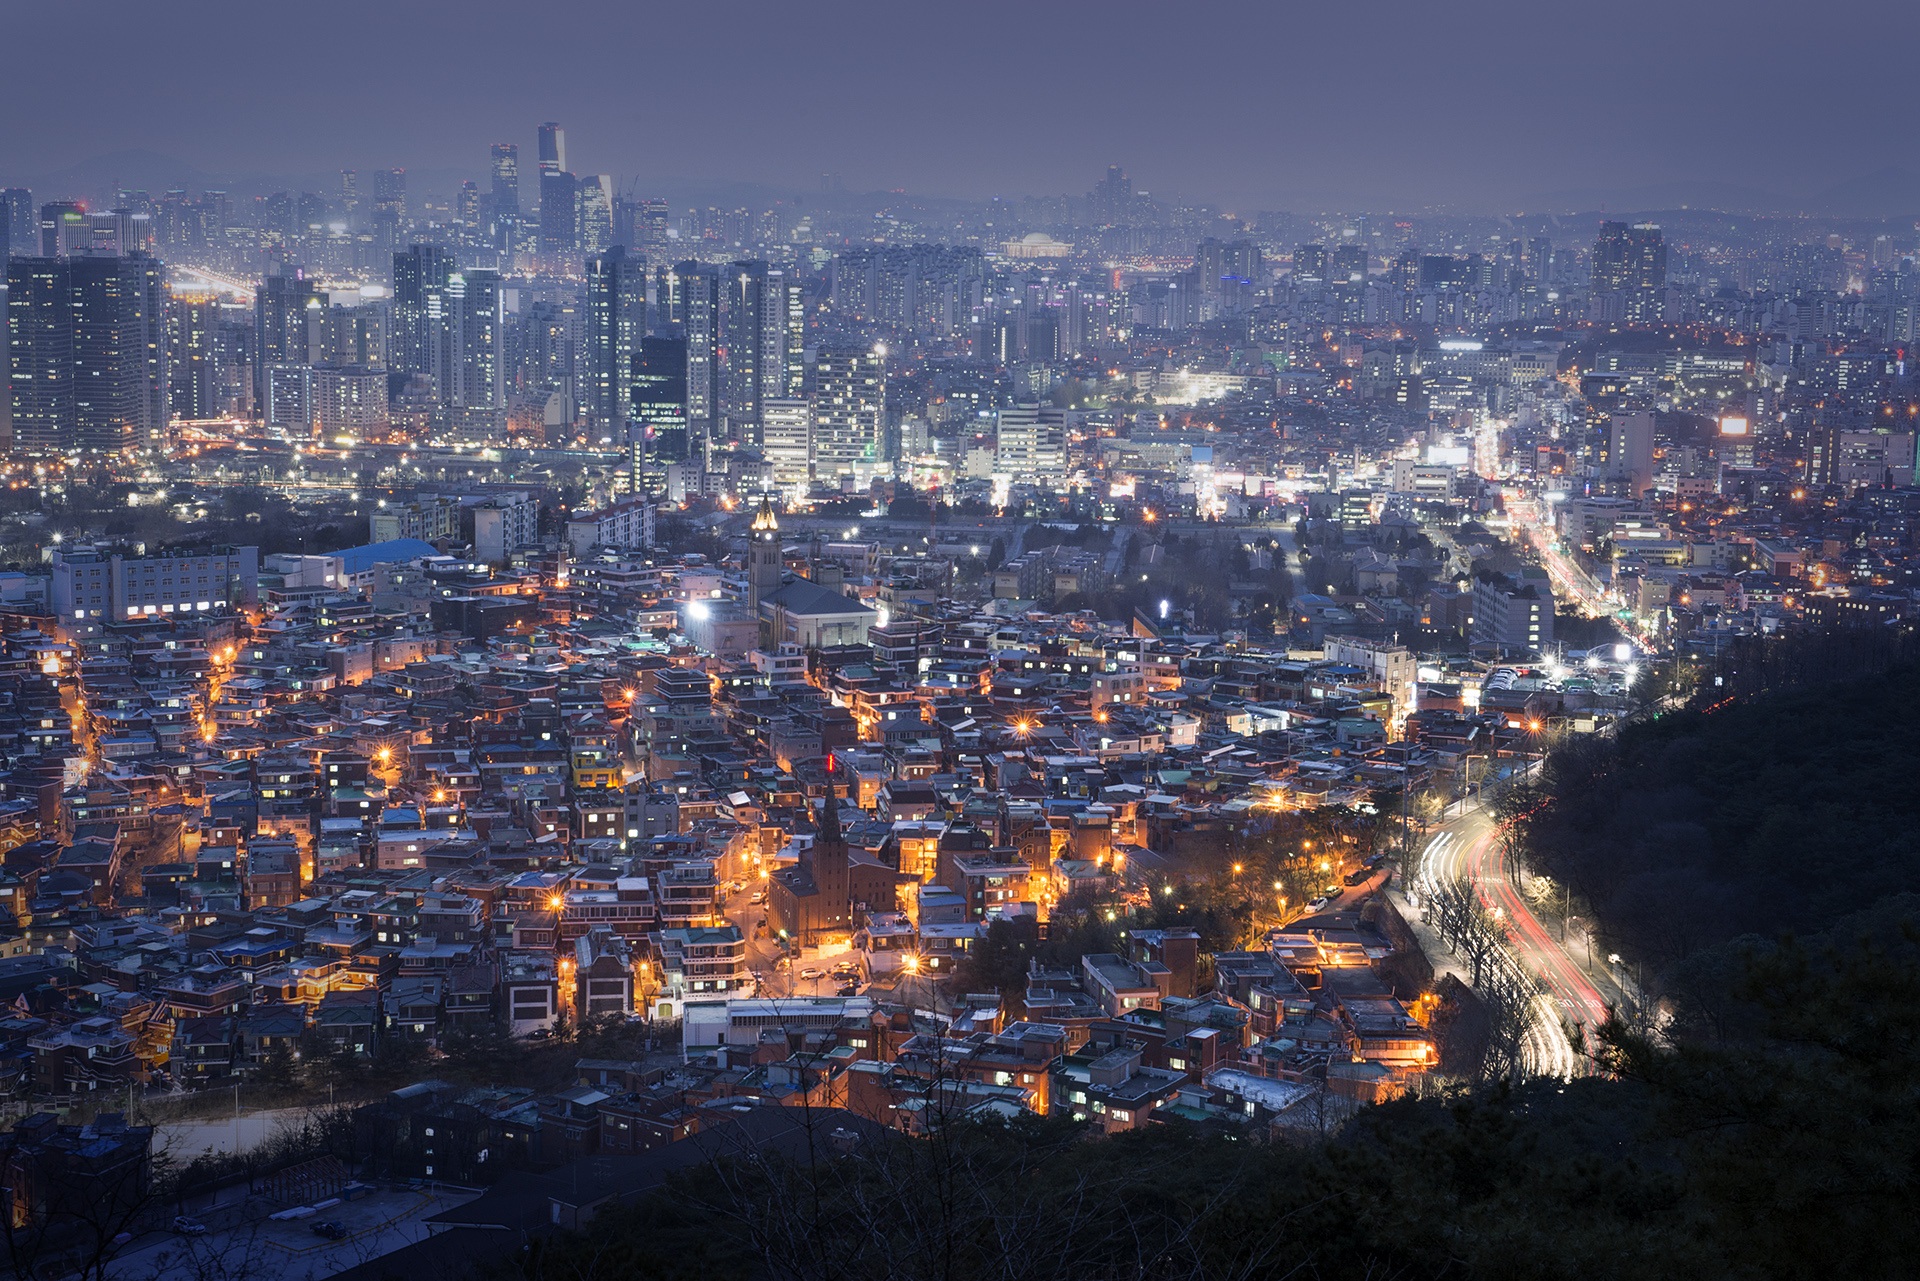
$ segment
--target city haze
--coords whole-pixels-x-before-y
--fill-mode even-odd
[[[1514,4],[1337,6],[1284,4],[887,6],[837,0],[822,5],[634,6],[573,0],[535,10],[489,1],[457,7],[349,2],[299,12],[203,1],[175,7],[163,22],[148,7],[109,0],[79,24],[63,8],[13,4],[5,28],[20,51],[0,85],[0,179],[36,186],[191,183],[196,172],[245,188],[307,184],[341,167],[457,172],[479,166],[491,141],[530,141],[529,121],[568,120],[579,166],[663,190],[748,182],[811,193],[824,172],[843,174],[848,189],[976,198],[1076,191],[1106,163],[1123,163],[1155,195],[1263,208],[1451,206],[1474,211],[1711,205],[1741,209],[1886,214],[1920,205],[1920,180],[1897,163],[1907,96],[1901,58],[1920,22],[1911,6],[1845,0],[1811,23],[1801,6],[1623,3],[1602,10]],[[85,40],[86,57],[56,56]]]

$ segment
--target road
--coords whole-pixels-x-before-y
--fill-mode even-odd
[[[1442,884],[1461,879],[1472,885],[1482,902],[1508,925],[1506,959],[1544,984],[1533,1031],[1529,1034],[1527,1055],[1530,1069],[1539,1074],[1567,1078],[1582,1070],[1582,1061],[1567,1037],[1565,1027],[1594,1028],[1607,1018],[1608,1003],[1597,987],[1541,921],[1509,878],[1506,854],[1491,816],[1476,807],[1448,824],[1426,845],[1415,879],[1416,888],[1423,897]]]

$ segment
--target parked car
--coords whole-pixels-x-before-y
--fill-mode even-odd
[[[207,1235],[208,1229],[205,1224],[185,1216],[176,1216],[171,1223],[174,1232],[182,1235],[193,1236]]]
[[[1328,906],[1328,900],[1324,898],[1317,898],[1306,903],[1306,910],[1309,914],[1321,912]]]
[[[339,1240],[345,1238],[348,1234],[347,1229],[339,1221],[328,1220],[317,1222],[311,1225],[311,1231],[316,1235],[329,1240]]]
[[[1369,870],[1362,868],[1350,873],[1345,879],[1345,884],[1350,887],[1356,886],[1369,879],[1370,874]]]
[[[858,994],[858,984],[853,982],[847,982],[838,987],[836,994],[842,997],[853,996]]]
[[[756,890],[750,897],[749,901],[751,905],[759,906],[765,903],[767,896],[765,890]]]
[[[823,972],[816,968],[810,967],[802,969],[799,973],[799,978],[810,981],[817,980],[823,977]]]

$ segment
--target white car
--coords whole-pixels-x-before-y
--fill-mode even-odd
[[[822,971],[816,968],[809,967],[801,970],[798,976],[804,980],[811,981],[817,980],[823,977]]]

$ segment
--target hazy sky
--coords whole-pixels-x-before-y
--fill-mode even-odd
[[[1143,188],[1259,207],[1439,202],[1504,209],[1569,189],[1621,192],[1654,184],[1730,184],[1800,196],[1905,160],[1919,4],[1878,2],[1458,0],[1153,0],[986,0],[942,5],[854,0],[642,0],[326,0],[322,3],[94,0],[86,5],[0,0],[0,177],[20,180],[125,149],[152,149],[212,172],[323,173],[343,167],[483,170],[490,141],[518,141],[531,172],[534,126],[549,118],[567,126],[571,168],[660,183],[743,179],[813,190],[823,169],[843,173],[850,187],[972,196],[1085,191],[1107,163],[1123,163]]]

